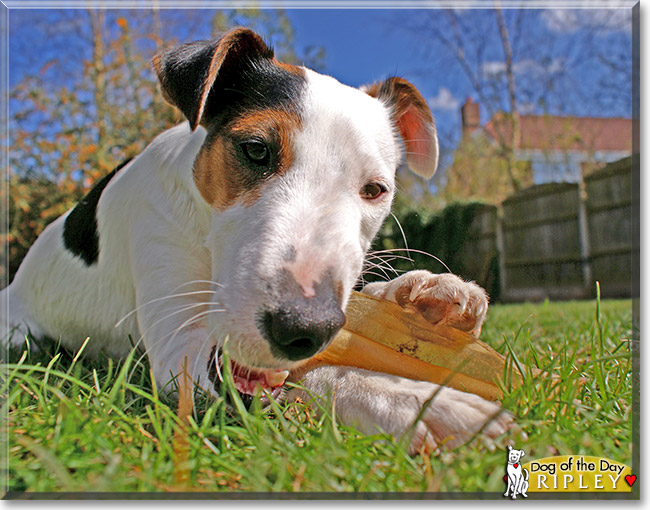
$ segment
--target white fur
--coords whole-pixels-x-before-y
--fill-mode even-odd
[[[88,355],[104,349],[112,356],[125,356],[131,348],[130,338],[145,349],[160,388],[182,369],[187,358],[194,382],[213,392],[207,378],[210,351],[226,339],[230,357],[245,366],[290,369],[300,364],[276,358],[255,325],[255,313],[269,296],[264,285],[281,269],[287,269],[309,298],[326,270],[336,268],[336,278],[343,286],[343,308],[362,270],[363,258],[389,209],[395,185],[394,174],[403,154],[386,106],[362,92],[343,85],[331,78],[306,70],[307,90],[301,107],[302,125],[292,142],[296,160],[288,173],[270,180],[255,203],[235,205],[223,211],[214,210],[202,199],[192,180],[192,166],[207,133],[201,126],[193,133],[186,122],[163,133],[111,180],[101,196],[97,210],[100,251],[98,262],[89,267],[65,249],[61,238],[65,215],[50,225],[32,247],[10,286],[0,294],[3,326],[14,333],[11,340],[19,345],[27,332],[61,339],[65,346],[75,351],[89,335]],[[326,393],[339,386],[337,409],[344,420],[370,432],[378,426],[398,437],[408,431],[425,400],[437,389],[436,385],[351,369],[326,367],[307,375],[306,386]],[[417,426],[413,445],[438,443],[450,433],[465,438],[499,408],[472,395],[445,389]],[[370,180],[381,181],[389,191],[383,199],[372,203],[359,196],[360,188]],[[293,245],[297,255],[288,262],[282,250]],[[502,431],[504,422],[495,422],[494,431]]]

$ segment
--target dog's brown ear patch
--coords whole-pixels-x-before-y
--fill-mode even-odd
[[[255,32],[245,28],[239,28],[231,31],[220,39],[194,42],[181,45],[156,55],[153,60],[153,66],[160,81],[163,95],[167,101],[179,108],[188,119],[193,130],[201,123],[210,92],[218,77],[237,70],[240,64],[258,59],[273,59],[273,52]]]
[[[413,172],[428,179],[433,176],[437,168],[439,151],[436,129],[433,116],[425,100],[416,88],[410,83],[402,78],[392,77],[383,82],[374,84],[364,88],[368,94],[380,100],[391,108],[393,120],[400,133],[405,146],[407,164]]]

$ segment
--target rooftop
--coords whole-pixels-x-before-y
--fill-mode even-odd
[[[515,148],[522,150],[546,150],[553,149],[565,151],[569,150],[584,151],[632,151],[632,119],[621,118],[567,117],[544,115],[519,115],[520,131],[519,139],[515,144]],[[506,116],[502,114],[497,114],[491,118],[483,128],[484,132],[497,141],[511,139],[511,125]]]

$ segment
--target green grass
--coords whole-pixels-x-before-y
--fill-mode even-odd
[[[8,489],[14,491],[70,491],[93,492],[138,491],[216,491],[403,492],[442,491],[503,492],[504,445],[513,441],[531,460],[553,455],[580,454],[602,456],[630,465],[632,453],[632,326],[631,301],[614,301],[500,305],[492,306],[481,339],[508,356],[509,363],[551,370],[560,377],[560,383],[530,376],[516,389],[506,388],[504,405],[515,413],[520,428],[494,441],[479,437],[471,444],[425,456],[409,457],[404,446],[384,435],[364,436],[338,423],[327,409],[318,419],[301,403],[284,404],[267,411],[256,409],[235,419],[226,414],[224,399],[199,401],[185,441],[179,441],[180,427],[174,402],[154,391],[148,366],[133,357],[119,363],[106,359],[91,362],[47,343],[37,352],[12,351],[2,373],[3,413],[8,444],[1,455],[8,455]]]

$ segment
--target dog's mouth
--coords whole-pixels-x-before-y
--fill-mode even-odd
[[[289,371],[278,369],[265,369],[246,366],[234,360],[229,359],[229,370],[235,387],[246,402],[256,395],[264,397],[269,395],[276,399],[281,395],[283,386],[286,380],[289,375]],[[223,382],[224,370],[224,357],[221,349],[217,350],[213,349],[212,363],[210,369],[210,378],[215,387]]]

